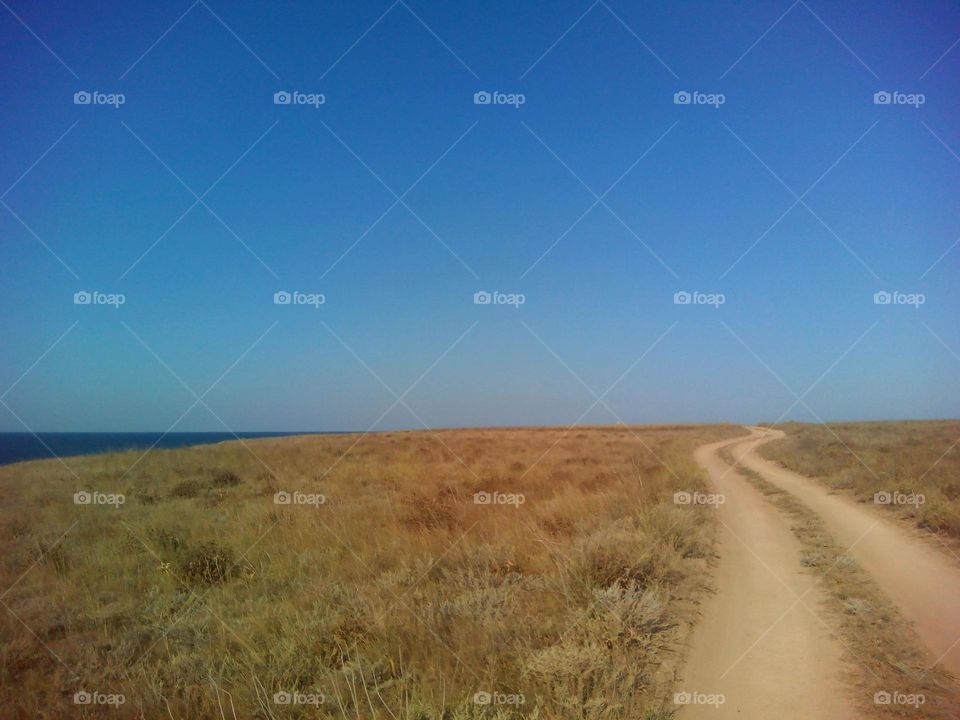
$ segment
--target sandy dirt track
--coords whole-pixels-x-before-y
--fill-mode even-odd
[[[691,636],[689,657],[678,690],[682,694],[679,716],[682,720],[737,718],[741,720],[835,720],[862,717],[854,708],[857,700],[843,682],[850,674],[841,643],[822,621],[822,598],[814,576],[800,566],[800,544],[790,529],[790,522],[751,485],[717,456],[718,449],[730,445],[737,457],[740,444],[748,447],[763,438],[760,430],[752,430],[749,436],[702,446],[695,453],[698,463],[708,472],[714,491],[726,499],[716,510],[719,522],[719,560],[715,578],[716,593],[705,601],[704,612]],[[723,704],[707,704],[710,695],[723,694]]]
[[[849,496],[831,491],[816,481],[788,470],[756,455],[755,446],[783,436],[783,432],[754,429],[756,439],[733,447],[733,454],[744,466],[761,474],[765,480],[790,493],[821,517],[827,529],[848,554],[853,556],[914,626],[930,654],[930,663],[940,662],[951,673],[960,676],[960,561],[931,535],[927,537],[905,526],[883,508],[857,502]]]

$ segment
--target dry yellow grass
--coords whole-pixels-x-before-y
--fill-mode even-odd
[[[790,423],[776,426],[786,432],[786,437],[766,444],[759,449],[761,455],[800,473],[819,478],[834,488],[852,491],[863,501],[876,502],[912,520],[919,527],[941,533],[955,540],[960,537],[960,421],[915,421],[848,423],[832,423],[827,427],[812,424]]]
[[[1,612],[0,701],[4,717],[219,718],[347,717],[352,718],[665,718],[671,715],[669,699],[678,643],[689,620],[712,546],[711,509],[671,503],[673,491],[705,489],[690,451],[702,443],[743,433],[733,426],[683,427],[477,430],[269,439],[150,453],[139,462],[136,451],[73,459],[24,463],[0,469]],[[99,493],[90,504],[74,504],[77,491]],[[119,507],[97,504],[120,492],[126,499]],[[76,705],[75,692],[95,694],[90,704]]]

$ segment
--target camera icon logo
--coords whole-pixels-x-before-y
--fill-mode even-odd
[[[87,705],[91,704],[93,700],[93,696],[88,692],[84,690],[76,692],[73,696],[73,703],[81,705]]]
[[[880,491],[874,494],[874,504],[885,505],[890,505],[893,501],[893,497],[891,493],[886,491]]]
[[[490,92],[484,91],[479,91],[473,94],[473,101],[475,105],[488,105],[492,103],[492,96]]]
[[[674,93],[673,100],[674,104],[679,105],[687,105],[691,104],[692,98],[691,94],[687,91],[679,91]]]
[[[689,705],[692,700],[692,694],[686,691],[681,692],[674,693],[674,704],[681,705]]]
[[[687,505],[691,504],[692,500],[692,496],[690,492],[684,491],[679,491],[674,493],[673,499],[674,504],[679,505]]]
[[[87,291],[79,291],[73,294],[73,300],[74,304],[79,305],[87,305],[91,304],[92,298],[91,293]]]
[[[92,501],[92,494],[86,491],[79,491],[73,494],[74,503],[78,505],[89,505]]]
[[[87,105],[91,104],[92,100],[92,95],[87,91],[79,91],[74,93],[73,98],[74,104],[79,105]]]
[[[479,305],[489,305],[492,301],[492,297],[490,293],[486,291],[479,291],[474,293],[473,300],[474,304]]]
[[[273,300],[274,304],[279,305],[287,305],[291,304],[292,300],[292,294],[286,291],[276,291],[273,296]]]
[[[673,297],[673,301],[675,305],[689,305],[692,301],[692,297],[690,293],[686,291],[676,291]]]
[[[276,105],[287,105],[291,104],[292,100],[292,96],[289,92],[285,91],[279,91],[274,93],[273,98],[273,103]]]
[[[273,695],[273,700],[275,704],[279,704],[286,705],[290,704],[292,700],[292,694],[286,691],[279,691]]]
[[[487,504],[491,504],[492,500],[492,494],[486,491],[480,491],[474,494],[474,503],[483,505]]]
[[[888,705],[892,703],[892,698],[891,693],[885,691],[878,691],[874,696],[874,703],[880,705]]]
[[[876,291],[873,296],[873,300],[874,304],[879,305],[887,305],[891,304],[892,300],[892,296],[890,292],[886,291]]]
[[[892,102],[892,94],[887,91],[879,91],[874,93],[873,100],[874,104],[879,105],[890,105]]]
[[[285,491],[279,491],[274,494],[274,503],[280,505],[287,505],[291,504],[292,500],[291,494]]]
[[[483,691],[479,691],[474,694],[473,698],[473,702],[478,705],[487,705],[491,704],[492,700],[491,692]]]

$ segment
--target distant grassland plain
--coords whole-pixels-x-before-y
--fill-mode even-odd
[[[247,718],[328,717],[412,719],[529,718],[655,719],[671,717],[674,676],[712,553],[715,527],[710,506],[674,504],[673,493],[705,491],[704,478],[691,455],[697,445],[744,434],[736,425],[430,431],[262,439],[148,453],[130,452],[23,463],[0,468],[0,705],[6,718]]]
[[[960,542],[960,420],[939,421],[919,421],[812,424],[788,423],[776,426],[786,433],[786,437],[759,447],[759,454],[801,474],[818,478],[834,488],[853,492],[858,499],[890,509],[921,528],[941,534],[954,543]]]

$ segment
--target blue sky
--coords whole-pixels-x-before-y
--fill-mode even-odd
[[[489,2],[185,3],[103,2],[50,7],[13,0],[0,14],[4,90],[0,228],[4,341],[0,347],[0,429],[8,431],[315,430],[492,425],[951,417],[960,416],[960,245],[959,5],[943,2],[760,3]],[[123,306],[73,304],[78,290],[124,295]],[[480,290],[523,294],[522,306],[473,304]],[[321,293],[321,306],[273,304],[276,291]],[[323,105],[276,105],[274,92],[323,93]],[[723,294],[722,306],[674,304],[677,291]],[[479,91],[523,94],[522,106],[473,103]],[[124,95],[122,106],[73,103],[80,91]],[[923,304],[874,304],[877,291],[922,294]],[[723,95],[720,107],[673,102],[681,91]],[[879,91],[922,94],[923,104],[874,104]]]

